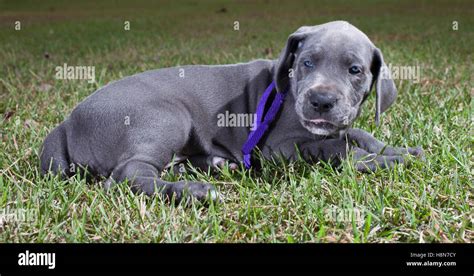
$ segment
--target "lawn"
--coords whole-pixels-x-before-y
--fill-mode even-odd
[[[474,14],[472,1],[367,1],[357,5],[343,1],[178,1],[155,2],[141,1],[54,1],[4,1],[0,2],[0,138],[0,217],[0,242],[474,242],[473,133],[472,111]],[[199,179],[213,183],[224,196],[223,202],[206,207],[196,203],[189,206],[169,204],[161,198],[133,194],[125,183],[105,193],[99,183],[88,184],[79,176],[64,181],[52,176],[42,177],[38,169],[41,145],[48,132],[65,119],[78,103],[101,86],[125,76],[151,69],[189,64],[219,64],[243,62],[259,58],[277,58],[289,34],[302,25],[314,25],[338,19],[347,20],[365,32],[383,52],[386,62],[398,66],[417,66],[421,68],[419,80],[396,80],[399,93],[397,101],[382,117],[382,124],[376,128],[373,117],[374,97],[373,93],[355,126],[371,132],[378,138],[392,145],[403,146],[421,146],[426,152],[425,160],[414,160],[410,167],[401,166],[368,174],[357,173],[347,160],[339,170],[324,164],[311,165],[298,162],[284,166],[266,162],[261,172],[223,169],[220,174],[199,172],[179,176],[165,172],[164,179]],[[83,80],[55,80],[55,67],[65,65],[95,66],[95,84]],[[6,219],[5,214],[26,210],[31,217],[25,221]],[[131,28],[125,31],[126,20]]]

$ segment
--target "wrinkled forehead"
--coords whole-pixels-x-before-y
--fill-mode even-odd
[[[363,59],[367,61],[371,59],[373,51],[375,47],[368,37],[362,32],[350,24],[339,24],[335,26],[332,25],[315,29],[315,31],[310,33],[299,46],[299,53],[308,52],[323,53],[326,55],[330,56],[334,55],[339,57],[356,58]]]

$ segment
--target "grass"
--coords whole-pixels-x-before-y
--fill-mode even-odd
[[[366,1],[362,4],[352,5],[342,1],[300,2],[247,1],[241,2],[195,1],[149,3],[145,1],[106,1],[96,5],[94,1],[69,2],[48,0],[38,3],[31,1],[0,1],[0,113],[4,114],[0,122],[0,210],[37,210],[35,220],[26,224],[4,219],[0,226],[0,242],[470,242],[474,240],[473,217],[473,184],[472,73],[473,10],[470,1],[423,1],[416,4],[411,1]],[[426,161],[415,161],[411,167],[402,166],[369,174],[357,173],[347,161],[339,171],[325,165],[310,165],[299,162],[281,167],[267,161],[262,172],[239,171],[232,173],[225,169],[218,175],[202,173],[180,176],[165,174],[166,179],[199,179],[212,182],[225,197],[225,202],[204,207],[196,203],[189,206],[167,204],[162,198],[133,195],[125,183],[106,193],[98,183],[89,186],[80,176],[63,181],[52,176],[41,177],[38,170],[40,146],[48,132],[63,120],[82,99],[110,81],[148,69],[189,64],[213,64],[242,62],[257,58],[276,58],[284,45],[287,36],[301,25],[313,25],[337,19],[348,20],[366,33],[383,52],[387,62],[396,65],[421,66],[421,80],[417,83],[407,80],[397,81],[399,96],[394,106],[382,117],[383,125],[374,127],[373,115],[374,97],[370,97],[356,126],[372,132],[376,137],[395,146],[422,146],[426,153]],[[56,80],[54,68],[64,65],[94,65],[97,82]],[[21,20],[21,31],[14,31],[15,20]],[[124,20],[130,20],[130,31],[124,31]],[[239,21],[240,31],[234,31],[234,21]],[[458,31],[452,30],[453,20],[458,22]]]

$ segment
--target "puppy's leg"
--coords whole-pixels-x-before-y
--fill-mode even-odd
[[[395,155],[391,156],[385,155],[378,155],[374,153],[370,153],[362,149],[357,147],[353,147],[355,167],[358,171],[363,172],[373,172],[377,170],[377,168],[394,168],[395,164],[400,163],[400,164],[405,162],[403,155]]]
[[[153,163],[146,161],[132,158],[121,164],[114,170],[111,177],[117,182],[121,182],[128,180],[133,191],[139,193],[144,193],[148,195],[153,195],[157,193],[162,193],[170,198],[174,197],[178,201],[191,196],[201,201],[209,199],[214,200],[218,199],[218,195],[214,188],[211,184],[200,182],[183,181],[177,182],[170,182],[164,181],[159,178],[159,170]]]
[[[302,143],[299,147],[300,153],[305,160],[311,163],[317,162],[319,160],[331,163],[333,165],[339,165],[342,159],[346,157],[348,151],[352,151],[354,155],[355,166],[358,171],[365,172],[369,172],[374,171],[378,168],[391,168],[398,163],[404,163],[406,161],[403,155],[395,155],[391,156],[387,155],[379,155],[365,150],[356,146],[348,145],[346,139],[325,139],[327,140],[311,141],[306,143]],[[287,160],[295,160],[296,152],[288,145],[279,149],[280,151]]]
[[[181,163],[173,165],[173,170],[175,174],[180,174],[186,172],[186,163],[193,167],[197,168],[203,171],[208,171],[210,168],[212,172],[216,172],[224,168],[228,164],[230,170],[233,171],[238,169],[237,163],[232,162],[227,159],[220,157],[216,156],[204,155],[194,155],[196,156],[191,156]]]
[[[68,151],[67,144],[67,140],[65,127],[63,123],[54,129],[46,138],[43,144],[40,157],[41,168],[41,172],[43,175],[50,171],[54,174],[57,174],[64,178],[71,176],[73,174],[70,169],[71,164],[70,164]]]
[[[217,199],[217,194],[213,186],[208,183],[188,181],[170,182],[162,180],[159,176],[168,163],[172,161],[173,157],[180,156],[183,149],[189,141],[191,133],[191,121],[189,113],[183,112],[165,112],[167,108],[161,108],[160,112],[152,113],[137,114],[138,118],[136,124],[131,126],[127,131],[123,141],[124,148],[118,149],[123,153],[118,163],[113,170],[110,177],[116,182],[120,182],[128,180],[134,192],[143,193],[150,195],[158,193],[181,200],[190,196],[200,200],[211,199]]]
[[[325,140],[320,140],[300,141],[296,144],[292,141],[286,141],[274,148],[264,147],[262,151],[266,159],[273,159],[278,161],[281,157],[289,161],[296,161],[301,156],[307,163],[314,163],[318,161],[323,161],[328,162],[334,165],[338,165],[341,159],[346,156],[347,148],[347,142],[343,139],[327,139]]]
[[[409,154],[415,156],[423,156],[423,151],[420,147],[413,148],[409,148],[393,147],[389,146],[378,140],[369,133],[363,130],[359,129],[349,129],[347,134],[350,142],[355,142],[359,148],[363,149],[368,152],[378,154],[389,156],[400,155],[405,155]]]

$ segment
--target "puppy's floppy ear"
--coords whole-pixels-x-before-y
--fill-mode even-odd
[[[285,92],[288,86],[289,82],[289,78],[290,70],[293,66],[293,64],[295,57],[294,53],[304,39],[309,33],[313,31],[314,27],[302,26],[295,32],[289,36],[286,44],[277,62],[276,67],[274,74],[274,79],[276,83],[276,88],[278,92]]]
[[[394,82],[391,78],[389,70],[384,61],[381,51],[375,47],[371,67],[371,72],[373,77],[371,87],[376,86],[376,104],[375,119],[376,125],[379,125],[380,115],[392,105],[396,98],[397,94],[397,90]]]

